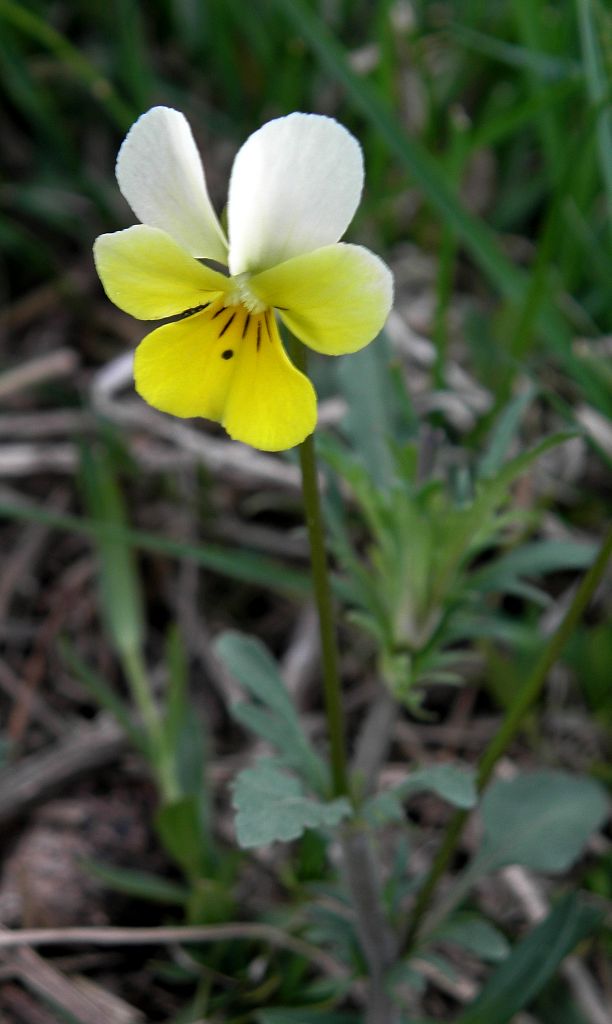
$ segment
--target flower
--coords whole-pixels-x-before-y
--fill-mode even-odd
[[[355,213],[364,183],[361,146],[345,128],[331,118],[298,112],[270,121],[249,137],[235,158],[230,179],[226,236],[209,199],[202,164],[187,120],[178,110],[156,106],[141,116],[130,129],[120,149],[116,169],[119,187],[141,224],[96,238],[93,257],[107,295],[118,307],[141,320],[179,317],[149,333],[136,349],[134,368],[136,390],[151,406],[180,417],[202,416],[220,422],[231,437],[263,450],[284,450],[302,442],[316,425],[316,396],[310,380],[291,363],[281,343],[276,316],[309,348],[334,356],[359,350],[380,332],[392,303],[392,275],[384,263],[366,248],[339,242]],[[210,261],[228,267],[227,275],[209,266]]]

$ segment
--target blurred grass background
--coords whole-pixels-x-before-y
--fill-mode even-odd
[[[529,438],[566,426],[584,430],[591,449],[567,488],[561,473],[556,492],[517,493],[517,505],[535,506],[538,523],[551,511],[551,538],[569,524],[595,540],[610,509],[602,470],[611,459],[612,364],[612,12],[605,0],[153,0],[147,4],[126,0],[0,0],[0,375],[41,354],[68,348],[79,354],[78,372],[10,396],[7,408],[35,420],[41,411],[87,408],[93,373],[147,331],[111,308],[95,275],[90,249],[97,234],[134,223],[113,178],[116,152],[133,119],[154,104],[168,104],[186,113],[199,144],[215,206],[222,211],[233,155],[245,137],[267,119],[298,109],[335,115],[357,135],[366,151],[367,191],[349,236],[374,248],[395,266],[425,256],[434,266],[434,287],[427,281],[428,330],[437,348],[431,383],[441,390],[448,384],[451,354],[494,399],[464,432],[434,408],[421,418],[446,434],[446,441],[477,452],[505,409],[509,438],[527,406]],[[294,525],[296,502],[278,490],[238,500],[239,485],[198,469],[197,484],[183,478],[174,451],[141,482],[119,426],[95,420],[86,437],[100,438],[110,461],[101,468],[129,480],[129,511],[91,486],[81,501],[75,483],[77,457],[67,468],[68,487],[40,465],[22,478],[24,492],[39,501],[33,521],[66,530],[34,564],[40,587],[18,592],[10,613],[28,628],[12,640],[17,670],[25,665],[30,642],[48,656],[51,703],[72,714],[78,704],[53,651],[56,630],[79,633],[82,656],[111,676],[112,658],[83,597],[93,589],[86,570],[71,602],[62,586],[80,552],[89,550],[96,517],[139,527],[115,546],[114,557],[127,566],[131,546],[192,559],[207,570],[204,589],[220,618],[262,631],[283,647],[295,616],[285,597],[305,593],[305,567],[289,568],[288,530],[266,554],[246,549],[255,538],[262,507],[267,525]],[[161,656],[166,628],[191,603],[198,629],[211,625],[199,613],[196,576],[183,565],[164,568],[150,556],[143,568],[147,629],[137,622],[138,643]],[[611,626],[594,616],[575,633],[566,655],[588,707],[587,729],[610,721]],[[490,648],[483,677],[500,706],[515,692],[525,664],[518,657]],[[353,395],[359,396],[352,438],[366,444],[369,424],[361,412],[385,405],[385,397],[357,389],[358,359],[353,360]],[[227,723],[201,686],[212,733],[223,750],[232,746]],[[234,535],[221,536],[223,549],[200,538],[212,519],[224,526],[239,506]],[[10,732],[11,750],[37,745],[21,720]],[[517,607],[537,646],[541,643],[539,614]],[[591,887],[609,897],[611,881],[603,859]],[[575,581],[567,572],[549,586],[554,603]],[[535,720],[528,740],[544,761],[548,755]],[[5,526],[7,549],[20,543],[19,523]],[[579,750],[589,771],[596,756],[581,735]],[[38,615],[61,611],[46,631],[40,631]],[[87,609],[71,631],[71,605]],[[252,596],[258,585],[273,591],[273,599]],[[398,273],[398,299],[410,301]],[[371,448],[377,461],[382,427]],[[552,706],[564,705],[553,686]],[[62,514],[75,508],[90,519]]]
[[[126,129],[141,112],[157,102],[174,106],[188,115],[201,146],[215,202],[222,207],[232,154],[246,135],[266,119],[296,109],[330,113],[345,122],[364,143],[367,166],[367,195],[352,235],[388,252],[408,238],[438,259],[436,334],[441,375],[447,340],[447,304],[454,288],[489,297],[493,316],[468,318],[465,333],[483,381],[503,402],[518,369],[546,367],[541,385],[554,387],[559,401],[575,396],[609,414],[611,370],[604,344],[588,342],[612,332],[612,216],[612,114],[610,108],[612,13],[600,0],[460,0],[435,2],[396,0],[254,0],[161,0],[145,5],[129,0],[55,2],[0,0],[0,65],[3,119],[0,203],[1,301],[9,305],[44,281],[58,282],[71,266],[88,264],[91,241],[99,232],[127,225],[132,219],[118,193],[113,174],[114,157]],[[11,364],[18,354],[3,346],[2,363]]]

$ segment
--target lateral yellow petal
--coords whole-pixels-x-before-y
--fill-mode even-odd
[[[136,390],[148,403],[165,412],[181,417],[201,416],[222,423],[232,438],[266,451],[284,450],[299,444],[314,428],[316,421],[316,396],[310,381],[293,366],[284,352],[272,312],[251,315],[243,306],[225,306],[219,300],[205,310],[178,322],[162,326],[145,337],[136,350],[134,368]]]
[[[163,411],[182,418],[200,416],[218,421],[222,420],[228,392],[235,368],[234,347],[226,332],[220,334],[231,313],[221,305],[199,313],[180,321],[162,326],[145,337],[135,351],[134,372],[136,390],[151,405]]]
[[[201,306],[227,290],[228,279],[221,274],[203,265],[190,255],[162,230],[144,225],[135,225],[125,230],[99,236],[94,245],[94,257],[97,270],[107,295],[119,308],[139,319],[161,319]]]
[[[393,280],[390,270],[378,257],[363,247],[339,243],[297,256],[249,278],[249,289],[264,302],[277,308],[288,327],[304,344],[319,352],[330,355],[339,355],[359,350],[373,340],[385,323],[393,301]]]
[[[272,310],[264,314],[252,316],[248,331],[238,350],[235,369],[228,395],[223,424],[230,436],[261,450],[272,451],[286,450],[299,444],[314,430],[316,423],[316,395],[310,380],[293,366],[283,348]]]

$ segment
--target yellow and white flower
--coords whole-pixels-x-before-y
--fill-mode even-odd
[[[179,318],[148,333],[135,352],[135,389],[151,406],[180,417],[202,416],[221,422],[231,437],[264,450],[282,450],[300,443],[316,426],[316,396],[310,380],[293,366],[283,348],[275,316],[279,316],[298,339],[316,351],[334,356],[359,350],[378,335],[392,303],[392,276],[382,260],[363,247],[339,243],[358,206],[363,184],[363,160],[360,145],[346,129],[331,118],[298,112],[269,122],[249,137],[237,154],[231,174],[227,212],[227,237],[211,205],[200,159],[188,122],[179,111],[157,106],[141,116],[128,133],[119,152],[116,169],[119,188],[142,224],[97,238],[94,248],[96,266],[108,297],[123,310],[140,319]],[[201,261],[212,261],[228,267],[228,276]]]

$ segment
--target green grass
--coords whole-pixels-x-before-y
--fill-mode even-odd
[[[559,363],[586,400],[609,411],[609,397],[596,372],[573,354],[573,336],[602,334],[612,329],[610,292],[612,185],[609,54],[610,14],[597,0],[535,4],[525,0],[488,5],[467,0],[445,4],[414,3],[412,24],[395,25],[392,4],[335,3],[333,19],[323,19],[320,5],[306,0],[261,0],[248,6],[234,0],[146,5],[120,0],[107,4],[57,3],[51,12],[46,3],[0,0],[0,58],[10,146],[0,204],[5,269],[12,295],[18,295],[45,275],[57,274],[75,250],[86,251],[98,230],[126,222],[112,182],[113,157],[125,130],[136,114],[156,102],[183,108],[204,136],[238,142],[265,118],[298,108],[330,110],[355,130],[364,143],[369,174],[365,209],[354,231],[384,232],[379,244],[387,248],[409,237],[441,257],[436,335],[443,360],[445,306],[458,270],[473,263],[474,289],[488,289],[501,314],[490,325],[503,369],[485,383],[506,395],[516,372],[550,358]],[[488,209],[477,215],[466,207],[459,188],[473,157],[486,146],[495,162],[496,183]],[[393,214],[393,198],[416,186],[425,203],[414,218]],[[350,53],[367,45],[378,47],[379,61],[366,75],[352,70]],[[408,126],[404,114],[407,70],[414,74],[411,102],[419,104],[418,130]],[[533,248],[523,267],[509,253],[508,238],[528,238]]]
[[[450,362],[459,359],[492,396],[491,407],[463,434],[438,411],[419,418],[411,406],[399,367],[388,370],[389,348],[379,344],[339,368],[321,367],[321,392],[329,394],[337,384],[354,412],[343,424],[348,469],[361,457],[368,500],[373,479],[390,492],[397,459],[434,502],[438,485],[418,476],[429,430],[448,458],[453,514],[462,517],[478,475],[560,427],[576,432],[575,409],[591,406],[604,415],[612,413],[611,371],[600,341],[612,332],[612,13],[604,0],[414,0],[405,6],[388,0],[182,0],[0,0],[0,102],[3,113],[3,169],[0,184],[0,301],[8,312],[42,308],[32,328],[0,339],[0,373],[49,344],[74,345],[83,359],[77,380],[50,384],[33,395],[31,407],[81,406],[89,374],[126,346],[92,269],[91,248],[95,236],[133,221],[113,180],[116,152],[132,120],[153,104],[172,105],[187,114],[201,146],[214,201],[222,212],[232,151],[262,122],[297,109],[332,114],[348,126],[363,143],[368,176],[364,200],[349,235],[392,261],[407,241],[434,261],[430,334],[435,346],[432,387],[446,389]],[[46,478],[22,481],[27,500],[0,499],[0,525],[9,535],[41,524],[60,540],[95,549],[107,564],[107,660],[94,668],[68,645],[66,658],[99,701],[131,723],[113,687],[103,676],[126,632],[136,633],[139,652],[159,661],[160,638],[177,610],[159,582],[181,562],[179,585],[192,565],[202,570],[206,609],[214,630],[225,625],[271,632],[280,651],[289,626],[282,610],[310,599],[307,572],[229,541],[202,543],[199,532],[183,537],[171,510],[185,499],[178,473],[137,474],[119,442],[107,445],[108,473],[90,481],[88,501],[72,492],[73,505],[46,507]],[[306,980],[297,957],[269,970],[261,988],[243,977],[245,996],[210,979],[241,977],[246,961],[231,943],[184,965],[174,964],[176,977],[197,992],[185,1022],[227,1009],[233,1021],[269,1020],[302,1002],[322,1006],[321,1020],[348,1019],[334,1013],[343,996]],[[468,568],[486,576],[498,556],[526,558],[538,586],[548,570],[532,565],[544,513],[560,527],[553,551],[572,549],[562,533],[566,523],[584,526],[595,541],[607,512],[598,484],[606,449],[597,443],[576,484],[536,497],[513,485],[507,501],[515,518],[501,524]],[[483,706],[504,707],[541,639],[530,574],[522,590],[502,584],[486,609],[510,630],[499,641],[483,632],[465,643],[484,663]],[[193,526],[202,517],[214,538],[217,510],[236,500],[235,523],[247,520],[270,529],[299,523],[297,495],[248,494],[194,473],[189,512]],[[610,630],[594,616],[574,630],[566,656],[588,714],[609,725]],[[185,740],[174,744],[201,786],[204,756],[188,730],[199,730],[184,691],[190,666],[186,652],[173,689]],[[302,903],[299,857],[305,881],[326,884],[324,841],[310,834],[281,882]],[[221,856],[210,877],[196,877],[188,920],[209,921],[211,891],[226,898],[238,869]],[[366,552],[367,525],[341,496],[335,480],[328,490],[329,514],[341,515],[355,565]],[[175,861],[177,820],[199,844],[202,827],[187,789],[157,833]],[[566,558],[543,587],[553,601],[584,563]],[[125,875],[117,880],[126,892],[147,886],[175,899],[162,880]],[[458,292],[466,306],[459,356],[451,327]],[[355,658],[371,656],[375,645],[355,628]],[[536,760],[544,747],[536,721],[526,742]],[[346,943],[348,924],[330,918],[329,935]],[[337,597],[347,603],[346,572],[338,558]],[[66,273],[77,270],[90,280],[82,289],[66,284]],[[233,756],[236,737],[223,725],[222,751]],[[143,617],[129,618],[135,611],[134,580],[143,592]],[[474,194],[475,168],[485,160],[490,172]],[[519,650],[511,627],[519,626],[533,641]],[[146,514],[162,506],[167,535]],[[440,636],[452,602],[433,621]],[[311,877],[305,867],[311,840],[316,864]],[[415,534],[412,522],[399,547],[406,552]],[[364,584],[372,585],[372,572],[359,562]],[[219,921],[234,914],[220,898]],[[398,604],[408,590],[398,581]],[[279,902],[271,914],[290,914]],[[430,553],[435,565],[444,545]]]

